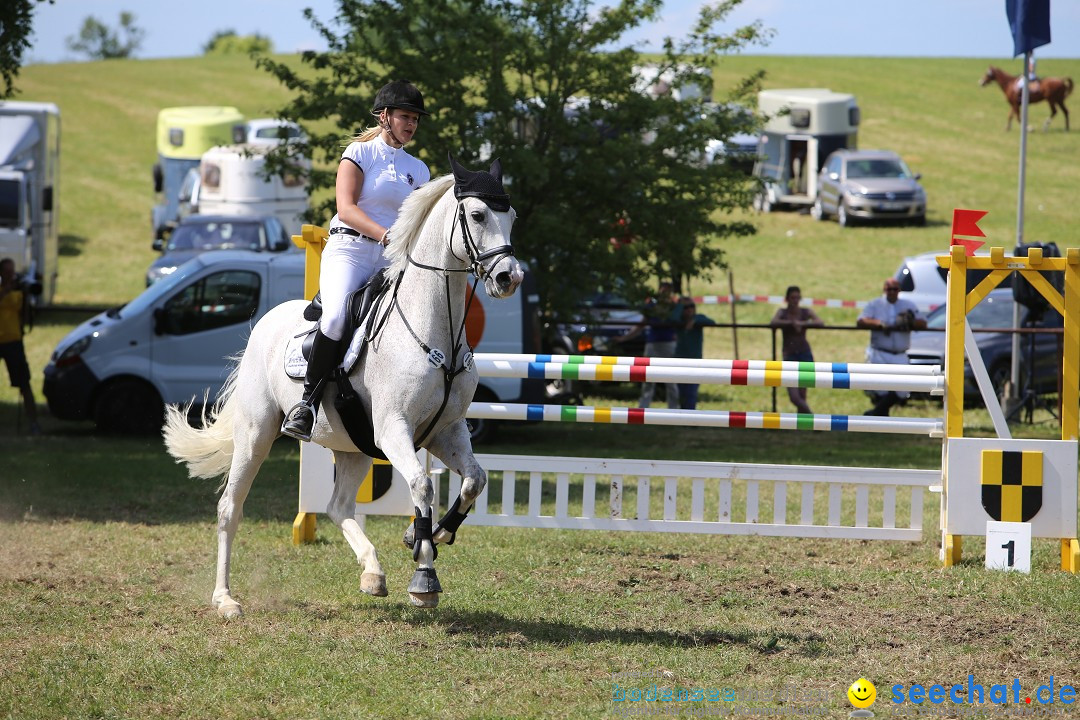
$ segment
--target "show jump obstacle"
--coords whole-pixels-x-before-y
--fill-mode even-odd
[[[912,418],[472,403],[468,417],[487,419],[922,434],[943,439],[943,462],[940,470],[557,457],[477,454],[491,480],[470,513],[467,524],[489,526],[920,541],[924,492],[941,490],[942,559],[947,567],[961,559],[961,536],[985,536],[987,520],[1031,522],[1033,537],[1060,538],[1062,569],[1080,572],[1080,546],[1077,541],[1077,425],[1080,373],[1080,250],[1069,249],[1064,258],[1045,258],[1034,248],[1028,257],[1009,257],[998,247],[987,257],[968,257],[959,245],[937,261],[949,271],[945,369],[915,366],[757,361],[650,359],[589,356],[475,355],[480,376],[529,378],[706,383],[741,385],[916,391],[944,395],[945,418]],[[1065,318],[1062,440],[963,439],[963,387],[966,314],[1008,275],[1018,270]],[[294,543],[314,540],[315,514],[325,512],[333,487],[333,454],[317,445],[302,444],[299,509],[293,530]],[[358,493],[357,519],[370,514],[411,515],[412,505],[406,485],[388,464],[377,461]],[[308,225],[292,241],[307,251],[306,295],[312,298],[317,288],[320,255],[327,236],[324,229]],[[459,493],[461,479],[434,457],[420,451],[436,482],[436,506]],[[966,292],[967,270],[991,271],[971,292]],[[1064,297],[1042,275],[1047,272],[1065,272]]]

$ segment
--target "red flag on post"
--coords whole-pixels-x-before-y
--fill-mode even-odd
[[[978,222],[986,215],[988,211],[961,209],[954,209],[951,239],[951,245],[963,245],[967,256],[974,256],[975,250],[984,245],[984,241],[958,239],[958,236],[977,237],[986,237],[984,232],[978,226]]]

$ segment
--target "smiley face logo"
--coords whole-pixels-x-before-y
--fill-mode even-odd
[[[869,708],[876,701],[876,688],[871,682],[864,678],[860,678],[849,687],[847,694],[849,701],[854,707],[862,709]]]

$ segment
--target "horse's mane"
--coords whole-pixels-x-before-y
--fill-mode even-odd
[[[391,262],[387,272],[390,278],[396,277],[405,267],[408,262],[408,256],[419,238],[428,216],[454,182],[454,175],[448,174],[430,181],[408,195],[401,208],[390,233],[391,241],[385,252],[385,257]]]

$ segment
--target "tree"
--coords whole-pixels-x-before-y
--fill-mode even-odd
[[[45,0],[6,0],[0,7],[0,75],[3,81],[3,86],[0,90],[0,98],[12,97],[16,91],[14,81],[22,64],[23,52],[30,47],[29,37],[32,31],[32,18],[34,5]],[[48,0],[51,4],[54,0]]]
[[[268,54],[273,52],[273,45],[270,39],[258,33],[250,35],[240,36],[232,28],[215,32],[203,47],[203,53],[207,55],[222,54],[246,54],[259,53]]]
[[[765,37],[758,23],[725,35],[715,29],[741,0],[727,0],[704,8],[691,34],[684,40],[665,39],[661,56],[644,72],[638,51],[618,43],[627,30],[659,18],[662,0],[623,0],[614,7],[593,9],[587,0],[341,0],[334,26],[305,14],[326,43],[326,50],[304,52],[301,70],[262,56],[257,63],[280,79],[295,95],[277,114],[302,122],[332,120],[335,129],[318,134],[309,127],[310,153],[328,169],[312,172],[311,188],[332,187],[343,139],[374,123],[369,110],[377,88],[391,79],[409,79],[423,91],[433,115],[424,119],[413,152],[439,172],[448,172],[447,151],[474,168],[500,156],[518,218],[514,233],[516,253],[535,274],[546,302],[560,310],[618,276],[628,297],[640,298],[658,277],[700,276],[724,265],[719,240],[754,233],[751,223],[730,219],[729,210],[749,205],[752,187],[745,174],[723,163],[707,164],[701,160],[707,142],[748,130],[748,114],[710,103],[713,93],[709,68],[719,57]],[[678,88],[697,84],[705,90],[700,97],[644,92],[661,78]],[[733,95],[748,98],[760,76],[747,78]],[[312,220],[325,222],[333,212],[332,198],[318,208]]]
[[[78,37],[69,36],[66,41],[68,48],[74,52],[82,53],[95,60],[131,57],[140,47],[146,32],[135,25],[136,16],[132,12],[122,11],[119,17],[120,26],[116,32],[91,15],[85,18]],[[121,41],[121,33],[125,38]]]

